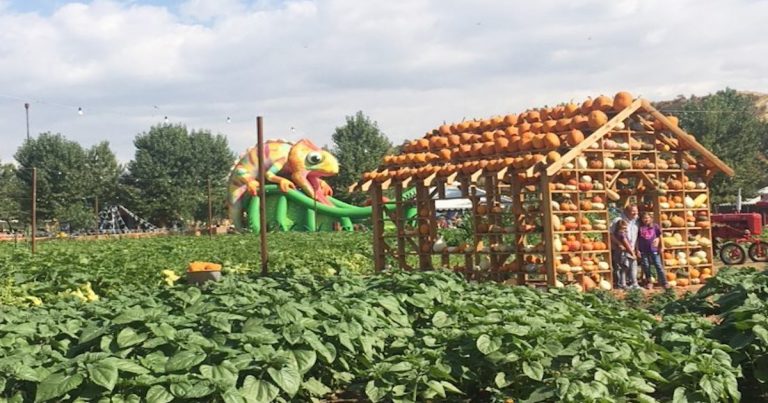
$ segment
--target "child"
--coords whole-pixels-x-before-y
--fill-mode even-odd
[[[613,265],[613,271],[616,282],[616,288],[623,289],[627,287],[626,283],[630,274],[630,268],[634,261],[637,257],[627,238],[628,223],[624,220],[617,221],[617,223],[611,237]]]
[[[646,212],[642,215],[642,224],[639,229],[639,233],[637,245],[640,256],[640,261],[644,275],[647,281],[646,288],[653,289],[651,265],[655,266],[657,278],[661,285],[665,288],[669,288],[660,256],[662,247],[661,240],[661,230],[659,226],[653,222],[653,218],[650,213]]]

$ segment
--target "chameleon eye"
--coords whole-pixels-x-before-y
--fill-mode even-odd
[[[321,154],[317,152],[312,152],[307,155],[306,160],[309,165],[315,165],[321,162],[323,158]]]

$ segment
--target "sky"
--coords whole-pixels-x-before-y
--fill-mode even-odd
[[[46,132],[60,133],[86,147],[107,140],[120,161],[127,162],[134,156],[133,138],[165,121],[225,135],[236,154],[256,143],[256,116],[263,115],[266,138],[309,139],[319,145],[331,145],[332,131],[360,109],[395,143],[418,137],[442,123],[493,116],[625,90],[652,100],[670,99],[680,95],[704,95],[727,87],[768,93],[768,0],[600,0],[523,2],[507,0],[388,0],[246,1],[242,0],[120,1],[0,0],[0,161],[9,162],[26,137],[25,102],[29,103],[30,135]]]

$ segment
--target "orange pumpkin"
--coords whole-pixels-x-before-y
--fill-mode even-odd
[[[573,147],[577,145],[583,141],[584,139],[584,133],[577,129],[572,129],[566,136],[566,142],[569,146]]]
[[[578,105],[574,103],[569,103],[564,106],[564,115],[566,118],[570,118],[577,114],[579,111],[579,105]]]
[[[688,271],[690,279],[691,278],[698,278],[701,274],[698,269],[692,268]]]
[[[613,110],[617,112],[622,110],[628,107],[632,104],[633,100],[633,96],[628,92],[624,91],[619,91],[615,96],[613,102]]]
[[[687,287],[689,284],[689,279],[687,278],[680,278],[676,280],[676,282],[677,286],[682,287]]]
[[[547,155],[546,159],[548,163],[553,163],[557,161],[561,158],[561,155],[556,151],[550,151]]]
[[[547,133],[544,137],[544,143],[546,148],[555,148],[559,147],[561,143],[560,140],[559,136],[558,136],[554,133],[549,132],[551,133]]]
[[[534,134],[529,131],[528,132],[524,132],[521,136],[521,138],[519,146],[520,151],[524,151],[531,150],[533,146],[532,140],[534,136]]]
[[[512,126],[517,124],[518,120],[518,116],[515,114],[509,114],[504,117],[503,122],[505,125]]]
[[[606,124],[608,119],[607,115],[603,111],[599,110],[595,110],[590,112],[588,118],[588,124],[590,128],[594,130],[599,128]]]
[[[666,275],[666,279],[669,281],[676,281],[677,277],[676,273],[672,272],[667,272]]]
[[[592,110],[599,110],[605,112],[610,111],[613,107],[613,100],[606,96],[600,94],[594,101],[592,105]]]
[[[595,281],[590,277],[586,275],[585,275],[583,276],[582,277],[581,284],[584,290],[585,291],[589,291],[594,289],[598,287]]]
[[[590,97],[583,102],[580,110],[581,114],[588,114],[592,109],[593,101]]]

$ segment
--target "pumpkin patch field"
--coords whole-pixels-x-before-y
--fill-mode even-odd
[[[371,249],[367,234],[285,234],[270,234],[270,276],[260,276],[257,238],[248,236],[184,237],[92,242],[56,241],[42,244],[34,257],[23,247],[0,243],[0,401],[157,402],[215,401],[222,402],[392,401],[521,402],[554,401],[593,402],[634,401],[716,402],[766,399],[768,372],[768,274],[749,269],[722,269],[694,295],[639,308],[599,291],[582,294],[569,287],[544,290],[466,281],[454,273],[441,271],[372,273]],[[185,284],[185,268],[193,261],[222,264],[221,280],[198,287]]]

